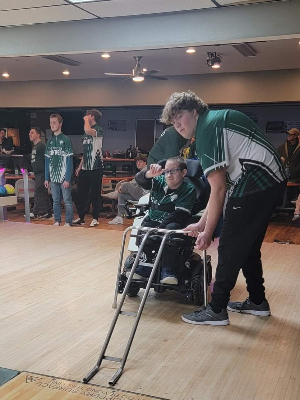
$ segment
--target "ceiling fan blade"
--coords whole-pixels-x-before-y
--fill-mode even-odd
[[[168,78],[163,76],[147,75],[145,75],[145,78],[148,79],[163,80],[168,80]]]
[[[114,76],[132,76],[132,74],[122,73],[104,73],[105,75]]]
[[[145,75],[149,75],[158,73],[160,71],[155,69],[154,70],[146,71],[144,73]]]

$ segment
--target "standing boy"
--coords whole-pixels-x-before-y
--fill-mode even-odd
[[[51,205],[49,197],[48,192],[44,184],[45,180],[45,144],[41,140],[41,130],[38,128],[31,128],[29,135],[29,140],[33,143],[33,147],[31,157],[31,164],[33,171],[35,175],[35,191],[34,195],[33,218],[49,218],[52,216],[51,209]]]
[[[92,221],[90,225],[92,227],[99,225],[98,219],[99,215],[99,205],[102,182],[103,170],[102,141],[103,143],[103,131],[99,124],[100,120],[102,116],[101,112],[95,109],[87,110],[85,117],[84,118],[84,134],[82,139],[83,143],[83,157],[77,170],[76,171],[76,176],[78,176],[78,202],[76,205],[79,218],[77,218],[72,224],[81,225],[85,223],[85,206],[89,190],[91,190],[91,200],[93,209],[92,214]]]
[[[52,138],[48,140],[45,153],[45,187],[49,189],[49,181],[51,181],[51,190],[53,201],[53,208],[55,221],[54,225],[59,226],[61,223],[61,192],[65,203],[66,217],[64,226],[72,226],[73,214],[73,208],[70,185],[73,168],[73,153],[71,141],[67,136],[63,134],[61,129],[63,120],[60,114],[52,114],[50,117],[50,126],[53,133]]]

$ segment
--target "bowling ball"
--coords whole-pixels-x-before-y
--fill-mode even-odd
[[[109,171],[113,171],[114,169],[114,167],[112,163],[105,163],[104,166],[104,170]]]
[[[6,190],[8,195],[14,195],[15,193],[15,188],[13,186],[9,184],[5,184],[4,186]]]
[[[7,192],[5,187],[2,185],[0,187],[0,197],[7,196]]]
[[[122,170],[125,171],[132,171],[132,166],[129,164],[125,164],[122,166]]]

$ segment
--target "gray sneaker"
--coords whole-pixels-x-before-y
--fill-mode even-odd
[[[250,314],[260,316],[270,316],[271,314],[269,304],[267,300],[264,300],[259,306],[254,303],[248,298],[243,302],[229,302],[227,306],[227,310],[234,312],[237,312],[246,314]]]
[[[224,309],[219,313],[215,313],[212,309],[209,303],[205,309],[188,314],[184,314],[182,315],[182,319],[183,321],[191,324],[200,325],[221,325],[219,326],[229,325],[229,323],[228,314],[226,309]]]

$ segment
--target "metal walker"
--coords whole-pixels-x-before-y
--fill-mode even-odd
[[[83,383],[88,383],[98,372],[103,360],[107,360],[120,363],[119,367],[115,373],[109,381],[109,385],[113,386],[121,376],[137,329],[141,315],[157,269],[166,241],[171,234],[180,234],[187,233],[187,231],[179,230],[172,230],[144,227],[139,227],[137,230],[146,232],[139,247],[135,260],[125,286],[119,305],[117,305],[117,300],[119,284],[123,262],[124,250],[127,233],[133,229],[138,227],[130,226],[124,231],[119,261],[114,300],[112,308],[117,308],[101,351],[96,364],[93,368],[83,379]],[[122,307],[123,305],[140,257],[149,235],[159,233],[164,234],[146,287],[137,312],[122,311]],[[114,357],[105,354],[118,319],[119,315],[133,316],[135,319],[124,353],[122,358]],[[204,307],[207,307],[207,263],[206,250],[204,250],[203,258],[204,266],[203,270],[204,298]]]

